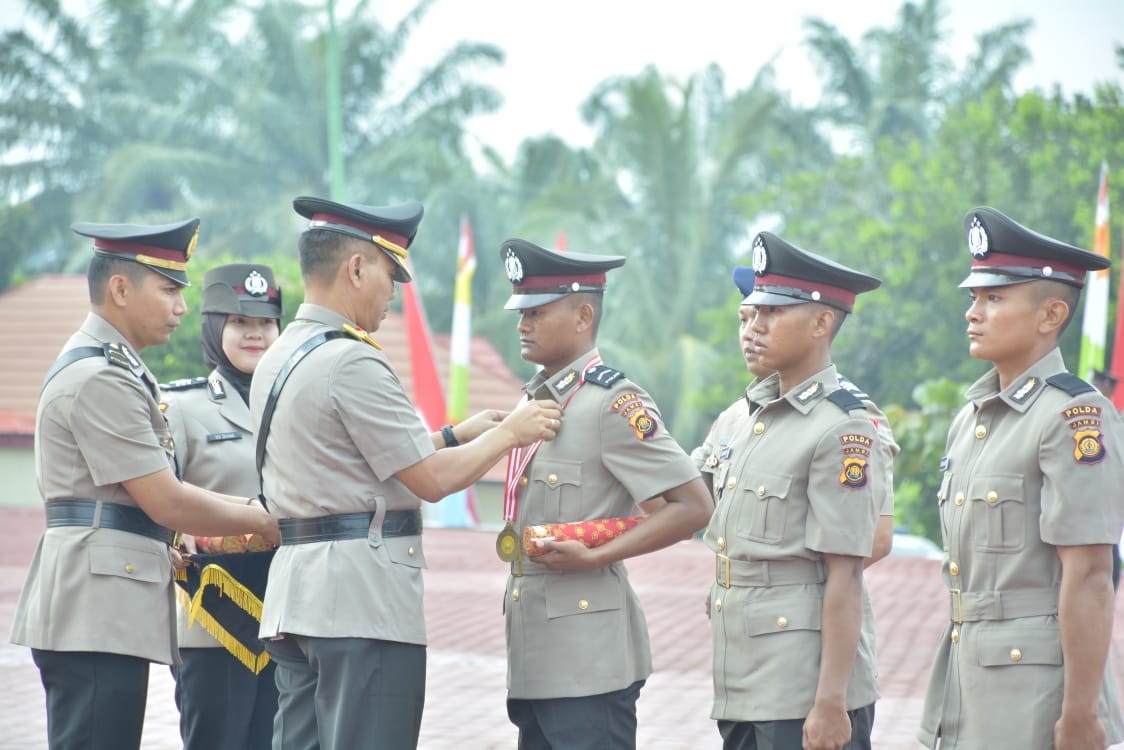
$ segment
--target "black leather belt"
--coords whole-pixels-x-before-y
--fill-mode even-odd
[[[279,519],[279,525],[282,545],[288,545],[367,538],[375,514],[371,512],[341,514],[312,518],[287,518]],[[414,536],[422,533],[422,515],[420,510],[390,510],[385,513],[380,533],[384,537]]]
[[[139,508],[110,502],[85,499],[48,500],[45,504],[47,527],[57,527],[72,526],[114,529],[144,536],[171,545],[175,532],[156,523]]]

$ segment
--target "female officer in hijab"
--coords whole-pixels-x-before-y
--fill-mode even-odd
[[[278,337],[282,312],[281,292],[269,267],[257,264],[231,264],[213,268],[205,274],[202,301],[201,344],[211,375],[162,385],[181,478],[203,487],[254,500],[259,494],[253,427],[248,401],[251,378],[261,356]],[[176,700],[181,713],[180,727],[185,750],[253,750],[270,747],[277,696],[273,667],[256,636],[256,624],[245,611],[220,611],[198,592],[191,603],[180,591],[179,640],[182,664],[176,668]],[[226,556],[195,558],[193,592],[210,585],[225,595],[213,598],[229,608],[231,601],[247,602],[242,595],[254,587],[249,578],[264,582],[272,552],[260,536],[183,538],[184,552]],[[217,562],[213,565],[199,564],[201,559]]]

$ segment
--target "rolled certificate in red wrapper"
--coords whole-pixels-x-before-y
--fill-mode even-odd
[[[591,548],[599,546],[633,528],[646,517],[641,515],[628,517],[596,519],[578,522],[537,525],[524,527],[523,532],[523,549],[529,557],[539,556],[548,551],[534,543],[536,539],[559,541],[575,540],[583,542],[586,546]]]

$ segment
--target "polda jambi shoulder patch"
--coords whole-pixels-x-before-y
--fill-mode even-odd
[[[646,440],[654,436],[658,427],[658,422],[655,417],[648,412],[645,407],[633,412],[629,419],[629,423],[633,428],[638,439],[642,440]]]
[[[839,440],[842,447],[842,467],[839,477],[840,485],[852,489],[858,489],[866,486],[868,482],[869,457],[873,446],[873,439],[869,436],[858,433],[848,433],[839,436]]]
[[[655,416],[650,413],[639,396],[636,392],[627,392],[613,399],[609,407],[610,413],[616,413],[625,418],[633,429],[637,438],[641,440],[647,440],[655,434],[658,428],[658,421]]]
[[[1103,434],[1100,429],[1102,408],[1093,404],[1080,404],[1065,409],[1060,413],[1073,433],[1074,445],[1073,456],[1075,461],[1080,464],[1090,465],[1099,463],[1105,458],[1106,450],[1103,440]]]

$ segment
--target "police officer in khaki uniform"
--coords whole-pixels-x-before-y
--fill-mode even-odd
[[[879,281],[799,248],[765,231],[755,238],[753,253],[754,284],[740,309],[753,315],[744,323],[743,340],[751,343],[760,367],[774,373],[750,386],[744,398],[719,417],[700,456],[711,475],[716,507],[704,540],[716,554],[716,574],[709,598],[714,652],[715,717],[726,748],[869,748],[871,706],[877,697],[873,643],[860,637],[864,601],[863,560],[871,555],[878,512],[887,494],[887,452],[860,399],[841,386],[830,356],[830,344],[858,294],[879,287]]]
[[[633,516],[638,503],[651,513],[643,522],[601,546],[590,549],[577,540],[542,542],[542,556],[528,557],[520,546],[505,593],[508,664],[508,714],[519,730],[519,750],[635,748],[636,738],[636,699],[651,670],[649,639],[641,606],[628,580],[623,559],[665,547],[704,527],[712,506],[697,469],[666,429],[650,396],[622,373],[600,363],[596,342],[607,271],[625,263],[624,257],[554,252],[517,238],[502,244],[501,255],[514,290],[505,308],[518,311],[522,358],[542,367],[525,388],[528,398],[551,399],[563,405],[565,417],[556,440],[531,453],[513,452],[521,470],[509,470],[509,488],[515,507],[514,527]]]
[[[88,275],[92,311],[47,375],[37,413],[35,452],[38,483],[45,504],[47,527],[37,549],[14,616],[13,643],[30,646],[46,692],[49,747],[118,750],[140,747],[150,662],[172,663],[177,659],[172,597],[172,528],[209,536],[254,531],[276,542],[276,522],[245,497],[221,496],[177,480],[172,468],[173,442],[160,409],[160,395],[154,378],[137,354],[146,347],[166,343],[185,311],[181,290],[188,283],[185,268],[196,242],[199,220],[158,226],[74,224],[74,232],[95,239]]]
[[[295,210],[310,221],[298,244],[306,296],[294,319],[262,359],[252,381],[250,404],[256,427],[265,502],[280,519],[282,540],[270,570],[259,632],[276,664],[279,705],[274,727],[274,747],[343,750],[365,747],[406,748],[416,746],[424,701],[426,638],[422,598],[421,500],[436,501],[475,482],[512,448],[554,437],[561,412],[553,401],[531,401],[508,416],[488,411],[432,434],[426,430],[388,361],[370,334],[378,329],[398,284],[412,281],[406,255],[423,214],[420,203],[375,207],[302,196],[294,201]]]
[[[883,483],[884,494],[881,500],[871,555],[864,562],[865,569],[888,555],[892,547],[894,511],[893,480],[893,462],[900,449],[893,436],[887,417],[866,393],[842,375],[838,375],[839,385],[860,400],[878,432],[882,466],[885,472]],[[732,459],[730,440],[734,435],[749,435],[751,425],[744,424],[750,415],[744,398],[740,398],[716,420],[703,444],[692,452],[692,457],[717,496],[722,489],[715,481]],[[760,382],[773,372],[762,365],[753,347],[754,335],[751,326],[756,310],[754,306],[746,304],[739,307],[739,345],[748,370]],[[863,591],[863,615],[860,648],[870,653],[876,653],[875,645],[876,637],[873,608],[864,578]],[[733,274],[735,284],[744,298],[752,294],[756,276],[750,266],[737,266]],[[857,730],[869,737],[874,722],[874,706],[873,702],[856,716],[855,723],[862,726]],[[710,603],[708,595],[707,610],[709,617]]]
[[[1120,706],[1108,658],[1113,616],[1111,553],[1124,521],[1119,492],[1124,483],[1124,429],[1112,404],[1087,383],[1067,371],[1056,342],[1076,310],[1087,271],[1108,268],[1109,260],[1031,231],[991,207],[977,207],[966,214],[964,223],[972,259],[971,272],[961,284],[972,298],[966,314],[970,355],[995,365],[968,389],[968,401],[950,427],[938,499],[946,555],[941,574],[948,588],[949,620],[934,662],[919,738],[930,748],[939,740],[940,748],[1101,748],[1124,740]]]
[[[165,411],[175,442],[176,459],[183,479],[209,489],[244,496],[256,496],[260,491],[255,465],[254,436],[248,400],[252,374],[263,353],[278,339],[283,299],[271,269],[266,265],[239,263],[213,267],[203,276],[201,342],[206,363],[212,368],[210,375],[160,386],[165,396]],[[267,750],[271,747],[273,718],[278,703],[272,662],[257,672],[245,665],[208,632],[199,620],[189,625],[184,597],[180,597],[178,631],[181,665],[175,668],[177,701],[181,714],[180,728],[185,750]],[[270,555],[260,537],[247,535],[195,539],[188,534],[182,538],[189,552],[246,554],[245,562],[268,570]]]

